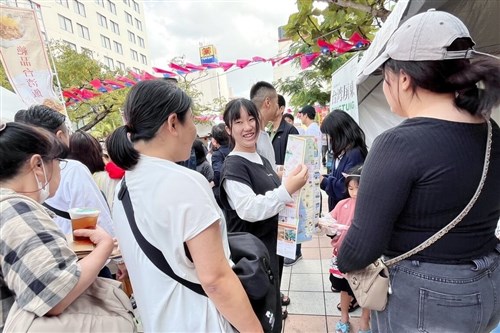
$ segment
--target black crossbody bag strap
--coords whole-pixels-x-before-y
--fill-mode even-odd
[[[128,189],[124,178],[123,178],[120,190],[118,196],[119,200],[121,200],[130,226],[136,240],[138,244],[144,253],[154,265],[164,273],[179,283],[193,291],[203,296],[207,296],[201,285],[186,280],[176,275],[166,260],[161,251],[146,240],[138,228],[135,220],[133,207],[131,201]]]
[[[70,220],[71,218],[68,212],[59,210],[52,206],[44,202],[45,203],[42,203],[43,206],[50,210],[58,216],[66,219]]]

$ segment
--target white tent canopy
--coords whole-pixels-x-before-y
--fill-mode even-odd
[[[18,95],[0,86],[0,118],[5,121],[13,121],[15,115],[18,110],[27,108],[23,102]]]
[[[482,52],[500,55],[500,36],[499,31],[500,1],[496,0],[483,0],[479,1],[459,0],[410,0],[407,8],[401,19],[400,24],[410,17],[414,15],[432,8],[439,10],[446,11],[460,18],[468,28],[470,33],[476,44],[475,49]],[[375,137],[384,131],[400,123],[403,119],[391,113],[382,91],[382,83],[383,77],[379,74],[374,74],[367,78],[358,85],[359,122],[365,132],[368,146],[370,147]],[[498,123],[500,121],[500,107],[493,112],[492,118]]]

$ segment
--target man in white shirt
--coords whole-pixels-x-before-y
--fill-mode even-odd
[[[277,170],[276,166],[275,155],[271,140],[268,134],[265,130],[267,124],[273,120],[279,111],[278,99],[278,95],[274,86],[267,82],[263,81],[260,81],[253,85],[250,91],[250,99],[256,106],[260,113],[261,120],[260,133],[257,142],[257,153],[265,157],[271,164],[274,170]]]
[[[313,106],[309,105],[305,105],[299,112],[301,122],[306,128],[304,135],[313,136],[315,137],[319,150],[322,143],[322,135],[319,124],[315,122],[316,112]]]

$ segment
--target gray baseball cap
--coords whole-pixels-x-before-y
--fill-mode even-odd
[[[401,25],[394,33],[388,41],[384,50],[374,61],[367,65],[363,72],[364,75],[369,75],[383,65],[388,59],[392,59],[402,61],[427,61],[470,58],[474,52],[473,49],[454,51],[448,51],[447,49],[457,38],[469,38],[474,46],[475,44],[471,37],[467,28],[460,19],[446,12],[431,10],[421,13],[410,18]]]

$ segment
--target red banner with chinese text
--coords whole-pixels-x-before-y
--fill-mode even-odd
[[[44,104],[65,113],[64,107],[61,104],[53,88],[52,74],[49,63],[45,47],[34,10],[11,7],[0,6],[0,57],[8,78],[15,91],[27,106],[35,104]]]

